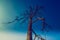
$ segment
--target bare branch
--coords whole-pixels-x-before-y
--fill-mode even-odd
[[[37,17],[37,19],[32,22],[34,23],[39,20],[44,20],[44,18]]]
[[[44,20],[44,18],[37,17],[38,20]]]
[[[48,29],[52,29],[52,27],[45,22],[45,18],[43,18],[37,17],[37,19],[42,21],[42,25],[43,25],[41,30],[44,31],[44,30],[48,32],[47,28],[46,30],[46,25]]]
[[[33,15],[34,16],[38,15],[37,14],[37,12],[40,12],[38,11],[44,7],[40,6],[37,5],[35,8]]]
[[[33,23],[34,23],[38,21],[38,19],[37,19],[32,22]]]
[[[25,18],[23,17],[24,18],[19,18],[17,15],[16,17],[13,21],[5,23],[3,24],[10,24],[16,21],[19,21]]]
[[[24,18],[20,24],[22,24],[28,20],[28,17]]]
[[[37,35],[34,31],[33,29],[32,31],[35,35],[34,40],[35,40],[37,36],[38,40],[41,39],[41,40],[45,40],[44,37],[43,39],[41,35]]]

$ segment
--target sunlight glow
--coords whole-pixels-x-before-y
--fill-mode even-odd
[[[11,33],[1,32],[0,35],[0,40],[26,40],[26,35],[25,34],[17,33]]]
[[[0,40],[26,40],[27,38],[27,34],[26,33],[22,33],[10,32],[0,32]],[[57,40],[54,36],[50,35],[52,36],[48,35],[46,40]],[[36,40],[37,40],[37,39],[36,38]]]
[[[0,30],[2,27],[3,26],[1,22],[2,22],[4,16],[3,12],[4,13],[3,7],[1,3],[0,4]]]

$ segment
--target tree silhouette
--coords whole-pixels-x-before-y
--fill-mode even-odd
[[[16,17],[13,21],[5,23],[5,24],[9,24],[14,22],[17,21],[21,21],[22,20],[21,24],[22,23],[23,23],[27,20],[29,19],[28,23],[29,21],[28,25],[28,29],[27,36],[27,40],[32,40],[32,31],[35,35],[35,36],[34,40],[35,40],[36,37],[38,37],[38,39],[41,38],[39,39],[44,40],[44,38],[43,38],[35,33],[35,32],[32,27],[32,24],[38,21],[38,20],[42,21],[42,26],[41,30],[43,31],[45,31],[43,30],[48,31],[45,29],[48,24],[45,22],[45,18],[41,15],[42,14],[38,12],[42,11],[40,10],[44,8],[45,7],[36,5],[34,9],[31,5],[28,11],[27,9],[26,12],[23,14],[20,15],[24,17],[20,18],[21,17],[17,16]],[[35,17],[35,20],[32,19]]]

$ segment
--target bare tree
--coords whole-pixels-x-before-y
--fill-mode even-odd
[[[48,25],[45,21],[45,19],[42,15],[41,17],[41,13],[39,13],[41,9],[45,8],[44,7],[36,5],[34,9],[31,5],[29,10],[25,10],[27,11],[23,14],[21,15],[24,17],[20,18],[21,17],[17,16],[16,17],[13,21],[5,23],[8,24],[12,23],[16,21],[21,21],[21,19],[23,24],[26,20],[30,19],[29,20],[28,27],[27,37],[27,40],[32,40],[32,31],[35,35],[35,38],[37,36],[39,38],[37,34],[33,31],[32,26],[32,24],[39,20],[43,21],[42,22],[42,31],[44,31],[46,26],[44,25]],[[32,19],[35,17],[35,20]],[[42,39],[41,37],[40,39]],[[35,40],[35,39],[34,38],[34,40]]]

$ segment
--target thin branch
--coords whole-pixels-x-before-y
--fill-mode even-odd
[[[24,18],[20,24],[22,24],[28,20],[28,16],[27,18]]]
[[[40,6],[37,5],[35,8],[36,8],[34,11],[33,16],[36,16],[37,14],[37,12],[40,12],[38,11],[44,7]]]
[[[41,34],[40,36],[36,34],[33,29],[32,31],[35,35],[34,40],[35,40],[37,36],[38,40],[41,39],[41,40],[45,40],[45,39],[41,37]]]
[[[16,17],[13,21],[5,23],[3,24],[10,24],[16,21],[20,21],[20,20],[24,19],[24,17],[19,19],[19,17]]]
[[[33,23],[34,23],[38,21],[38,19],[37,19],[32,22]]]
[[[45,22],[45,18],[43,18],[37,17],[37,19],[42,21],[43,25],[41,30],[46,30],[48,33],[48,30],[46,28],[47,25],[49,29],[52,29],[52,27]]]
[[[36,18],[39,20],[44,20],[44,18],[38,17]]]

